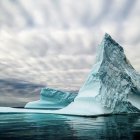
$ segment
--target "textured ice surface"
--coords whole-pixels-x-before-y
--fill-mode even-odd
[[[40,93],[40,100],[27,103],[25,107],[26,108],[34,108],[38,109],[41,108],[39,109],[43,108],[41,109],[50,108],[62,108],[66,106],[72,102],[76,96],[78,94],[75,92],[61,91],[61,90],[49,88],[43,88]]]
[[[99,46],[97,53],[97,55],[96,62],[91,71],[87,79],[84,84],[81,88],[77,96],[74,101],[69,105],[60,111],[63,113],[76,114],[96,114],[117,113],[133,113],[140,112],[140,74],[138,74],[129,62],[124,53],[124,51],[122,47],[112,39],[110,35],[106,34],[105,35],[103,39],[103,40]]]

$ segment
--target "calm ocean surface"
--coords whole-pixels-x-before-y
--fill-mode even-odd
[[[31,139],[40,140],[101,140],[106,140],[104,139],[111,140],[129,140],[138,139],[140,140],[140,116],[138,115],[114,115],[103,117],[103,116],[92,118],[79,117],[69,116],[56,115],[46,114],[0,114],[0,140],[6,140],[4,139],[15,140],[33,140]]]

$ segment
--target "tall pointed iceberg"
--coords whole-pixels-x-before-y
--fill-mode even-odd
[[[110,35],[106,34],[105,35],[99,47],[97,53],[96,61],[87,79],[81,88],[77,96],[74,101],[69,105],[60,111],[62,113],[76,114],[83,115],[101,114],[112,113],[130,113],[140,112],[140,74],[137,73],[128,60],[125,55],[124,52],[123,48],[116,42],[112,39]]]

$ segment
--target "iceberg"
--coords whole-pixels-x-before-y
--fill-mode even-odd
[[[59,109],[64,107],[71,103],[77,95],[77,92],[72,91],[74,92],[62,91],[57,89],[53,89],[48,87],[44,88],[43,88],[40,93],[40,100],[27,103],[25,106],[25,108],[29,108],[32,109],[30,108],[39,109]]]
[[[140,112],[140,74],[137,72],[135,70],[130,63],[126,57],[123,48],[116,42],[111,37],[111,36],[106,33],[100,45],[99,46],[97,53],[96,61],[87,79],[79,91],[78,95],[77,96],[74,101],[69,105],[61,110],[59,111],[62,113],[77,114],[82,115],[91,115],[96,114],[94,115],[113,113],[136,113]]]
[[[126,57],[123,49],[116,41],[111,38],[111,36],[106,33],[101,43],[98,48],[96,60],[94,65],[85,82],[79,91],[77,97],[76,94],[71,96],[70,97],[71,93],[67,93],[47,88],[41,91],[41,97],[39,101],[33,102],[28,103],[24,108],[32,108],[34,109],[17,109],[7,108],[8,111],[6,111],[6,108],[0,108],[0,112],[23,112],[46,113],[50,113],[59,114],[72,115],[89,116],[93,116],[109,114],[133,113],[140,113],[140,74],[135,70]],[[57,110],[36,110],[35,108],[50,108],[50,106],[56,108],[62,108]]]

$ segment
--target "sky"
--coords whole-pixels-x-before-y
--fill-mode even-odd
[[[29,1],[21,0],[1,0],[0,3],[0,71],[0,80],[9,80],[17,83],[17,81],[25,81],[34,84],[42,85],[57,88],[78,90],[83,83],[91,69],[95,61],[96,53],[96,49],[100,43],[105,33],[106,32],[112,36],[124,49],[128,59],[137,71],[140,71],[140,1],[138,0],[72,0],[27,0]]]

